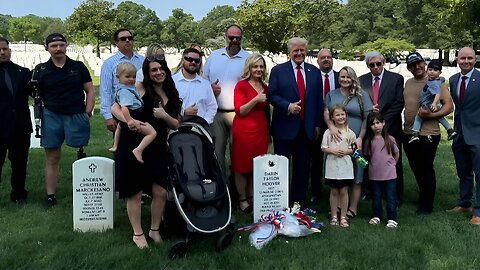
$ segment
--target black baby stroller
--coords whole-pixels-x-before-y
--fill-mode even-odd
[[[225,180],[215,155],[213,141],[209,131],[208,123],[202,117],[193,117],[185,120],[176,131],[170,131],[168,138],[168,144],[170,160],[169,165],[171,184],[171,189],[168,196],[172,198],[183,221],[178,219],[173,226],[178,227],[185,221],[187,235],[186,240],[175,244],[170,251],[170,258],[185,256],[189,249],[191,240],[194,233],[211,233],[220,232],[230,225],[232,214],[230,194]],[[231,239],[226,240],[222,236],[217,245],[217,250],[222,250],[230,243]],[[168,216],[168,208],[165,220],[167,224],[174,223],[171,219],[173,215]]]

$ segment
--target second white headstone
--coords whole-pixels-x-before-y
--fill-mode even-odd
[[[286,157],[279,155],[272,155],[268,154],[254,158],[254,172],[253,176],[254,188],[254,222],[257,222],[261,217],[261,215],[267,214],[275,210],[280,210],[288,207],[289,199],[289,162]]]

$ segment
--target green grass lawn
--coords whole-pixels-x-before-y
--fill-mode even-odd
[[[454,206],[458,192],[458,184],[450,143],[442,139],[436,159],[437,191],[434,213],[429,216],[418,216],[414,215],[418,189],[405,159],[405,193],[404,203],[399,209],[399,227],[394,230],[387,230],[384,225],[375,227],[368,225],[371,214],[370,201],[361,201],[359,216],[352,220],[348,229],[328,226],[319,233],[308,237],[297,239],[279,236],[261,250],[251,247],[248,240],[248,232],[237,235],[228,249],[221,253],[214,252],[217,235],[205,235],[197,240],[186,258],[172,261],[167,258],[168,250],[178,240],[167,231],[162,236],[166,240],[162,246],[153,246],[147,250],[139,250],[132,241],[132,231],[127,218],[125,201],[119,200],[116,204],[114,229],[101,233],[82,233],[73,231],[71,163],[76,159],[76,150],[64,146],[57,195],[60,204],[49,210],[43,206],[45,195],[43,170],[44,166],[44,150],[32,149],[29,156],[27,186],[29,191],[28,204],[17,205],[9,201],[10,183],[10,172],[9,161],[5,164],[0,185],[0,269],[294,269],[479,269],[478,254],[480,239],[479,228],[468,224],[469,215],[446,213],[445,209]],[[88,156],[113,157],[107,150],[112,144],[112,134],[106,130],[101,116],[97,114],[92,117],[92,131],[90,144],[86,149]],[[328,225],[328,190],[325,189],[321,203],[314,206],[318,211],[317,218]],[[144,231],[149,232],[149,207],[143,206],[143,217]],[[251,222],[251,217],[239,212],[235,212],[239,224]]]
[[[9,181],[10,169],[7,161],[0,186],[0,269],[131,269],[283,269],[452,269],[456,268],[475,269],[478,263],[474,258],[478,254],[479,228],[468,224],[468,215],[446,213],[444,210],[454,205],[458,193],[457,179],[454,172],[454,164],[449,142],[441,141],[436,161],[438,183],[435,210],[431,216],[418,216],[414,215],[417,187],[407,164],[406,167],[406,187],[405,202],[399,209],[399,228],[388,231],[384,226],[372,227],[367,224],[371,213],[370,201],[361,201],[359,216],[352,221],[349,229],[327,226],[322,232],[305,238],[297,239],[278,237],[261,250],[257,250],[249,245],[247,233],[239,234],[228,249],[221,253],[216,253],[213,248],[218,235],[207,235],[198,239],[187,258],[171,261],[167,257],[168,250],[176,239],[166,232],[163,236],[166,241],[163,245],[145,250],[138,250],[131,240],[132,233],[126,214],[125,201],[118,201],[116,205],[114,229],[101,233],[81,233],[73,231],[72,210],[71,164],[76,158],[75,150],[65,146],[61,163],[61,173],[57,194],[60,203],[52,209],[45,209],[43,203],[45,196],[43,179],[44,153],[41,149],[31,149],[28,166],[27,187],[30,192],[27,205],[17,205],[9,201],[10,186]],[[111,135],[104,126],[100,115],[95,115],[92,120],[92,138],[87,150],[88,155],[112,157],[107,150],[111,143]],[[319,211],[318,218],[328,224],[328,191],[325,191],[322,202],[314,207]],[[149,218],[149,208],[145,205],[143,218],[144,230],[148,232]],[[249,217],[237,211],[236,215],[239,223],[250,222]]]

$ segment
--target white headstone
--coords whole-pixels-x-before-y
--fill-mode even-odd
[[[253,175],[254,189],[254,222],[257,222],[263,214],[267,214],[274,210],[286,208],[288,207],[289,197],[289,162],[286,157],[279,155],[272,155],[268,154],[254,158],[254,171]]]
[[[114,216],[114,197],[115,193],[114,180],[114,161],[104,157],[88,157],[76,161],[72,164],[73,184],[73,229],[78,230],[83,232],[88,231],[101,231],[113,228]]]

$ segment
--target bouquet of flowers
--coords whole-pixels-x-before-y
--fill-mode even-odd
[[[300,211],[300,204],[295,202],[293,207],[281,210],[276,210],[264,216],[263,214],[259,222],[246,226],[240,229],[244,231],[255,229],[254,230],[249,237],[250,242],[255,248],[260,249],[274,238],[277,234],[293,237],[298,237],[307,236],[314,233],[321,232],[319,228],[323,226],[323,224],[315,221],[315,219],[312,215],[316,214],[316,211],[308,208],[303,211]]]

